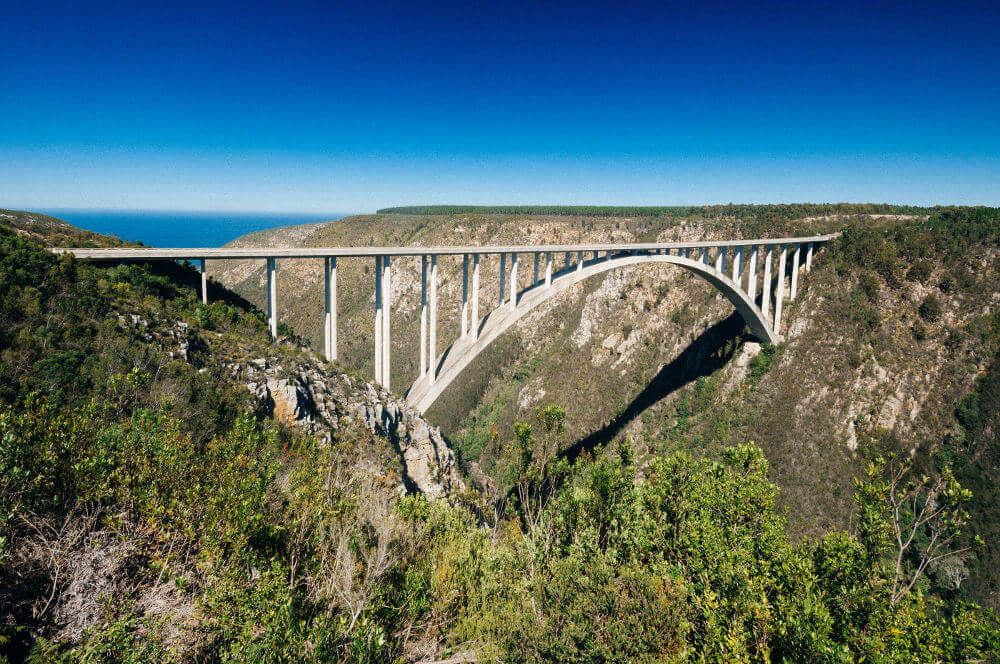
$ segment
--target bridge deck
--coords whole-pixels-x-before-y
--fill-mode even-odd
[[[803,237],[741,240],[653,243],[637,243],[563,244],[559,245],[461,246],[343,247],[277,248],[84,248],[53,248],[55,253],[71,253],[82,260],[219,259],[310,258],[339,257],[410,256],[525,253],[550,252],[556,253],[604,251],[653,251],[692,248],[743,247],[777,245],[828,241],[838,234]]]

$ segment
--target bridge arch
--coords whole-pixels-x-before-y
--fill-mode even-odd
[[[414,382],[406,393],[406,400],[420,412],[425,412],[445,390],[478,356],[488,346],[529,312],[552,297],[593,276],[629,266],[655,263],[676,265],[704,279],[721,292],[734,306],[757,338],[767,343],[778,343],[780,338],[763,312],[739,284],[704,262],[680,255],[643,253],[610,256],[587,261],[578,267],[569,268],[552,275],[551,284],[540,281],[518,293],[516,307],[508,301],[479,320],[471,333],[458,339],[433,360],[429,371]]]

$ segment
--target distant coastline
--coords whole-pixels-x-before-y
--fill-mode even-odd
[[[244,234],[283,226],[312,223],[341,219],[351,213],[312,214],[296,213],[211,212],[76,209],[57,208],[35,210],[61,219],[79,228],[116,236],[124,240],[137,241],[149,246],[168,248],[197,246],[210,247],[220,246]]]

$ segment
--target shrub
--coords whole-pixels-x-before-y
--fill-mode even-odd
[[[921,303],[918,309],[918,313],[921,318],[928,322],[935,322],[940,319],[942,312],[942,307],[937,297],[932,294],[928,294]]]
[[[859,278],[859,288],[867,300],[872,303],[877,303],[881,287],[879,282],[875,275],[869,272],[863,272]]]
[[[907,273],[907,279],[921,283],[926,283],[933,271],[933,267],[930,261],[925,259],[922,259],[917,261],[912,265]]]
[[[775,362],[775,355],[777,351],[777,347],[772,344],[762,344],[760,352],[750,361],[748,378],[752,384],[758,383],[763,376],[772,368]]]
[[[853,311],[854,320],[864,332],[869,333],[877,331],[881,325],[881,317],[877,309],[872,306],[858,306]]]

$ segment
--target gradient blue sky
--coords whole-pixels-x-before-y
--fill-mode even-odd
[[[906,2],[748,3],[384,3],[54,3],[38,0],[3,4],[0,28],[0,208],[68,207],[329,212],[368,211],[395,204],[462,203],[679,204],[814,201],[1000,204],[1000,7],[995,1],[928,4]]]

